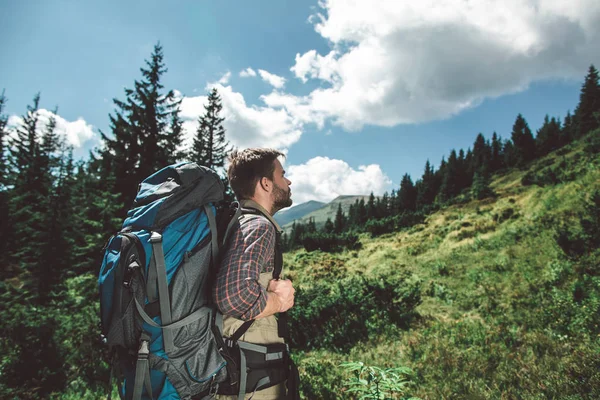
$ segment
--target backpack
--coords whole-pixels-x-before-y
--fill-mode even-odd
[[[212,396],[228,375],[226,365],[231,364],[221,334],[215,323],[217,312],[211,302],[210,290],[219,258],[219,252],[240,214],[239,208],[218,217],[215,205],[224,199],[224,187],[219,177],[212,169],[185,162],[166,167],[147,178],[141,183],[132,208],[128,213],[120,232],[112,236],[105,245],[103,259],[99,275],[100,313],[102,337],[112,354],[111,381],[114,371],[125,379],[118,379],[120,396],[129,399],[182,399]]]

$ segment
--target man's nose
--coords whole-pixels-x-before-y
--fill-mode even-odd
[[[286,177],[286,179],[288,186],[291,186],[292,182],[288,179]]]

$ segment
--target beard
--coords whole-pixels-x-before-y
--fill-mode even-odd
[[[273,206],[274,212],[278,211],[284,208],[291,206],[293,202],[291,198],[291,189],[285,190],[278,186],[279,185],[274,184],[273,197],[274,197],[273,202]]]

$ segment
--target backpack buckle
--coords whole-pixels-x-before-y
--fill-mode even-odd
[[[126,288],[130,288],[133,278],[134,273],[137,268],[141,268],[134,255],[132,255],[130,259],[129,264],[126,271],[125,270],[123,281],[123,286]]]
[[[149,342],[146,340],[142,340],[138,351],[138,360],[147,360],[149,357]]]

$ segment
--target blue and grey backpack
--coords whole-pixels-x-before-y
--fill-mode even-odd
[[[179,163],[160,170],[142,182],[133,207],[129,212],[120,232],[111,237],[105,247],[99,278],[102,335],[112,354],[111,381],[114,372],[118,372],[119,396],[129,399],[178,399],[211,397],[216,391],[219,384],[227,379],[228,356],[220,333],[215,324],[216,312],[210,298],[210,288],[218,261],[219,252],[239,214],[239,210],[220,219],[221,236],[217,228],[216,204],[224,198],[224,188],[219,176],[211,169],[192,163]]]

